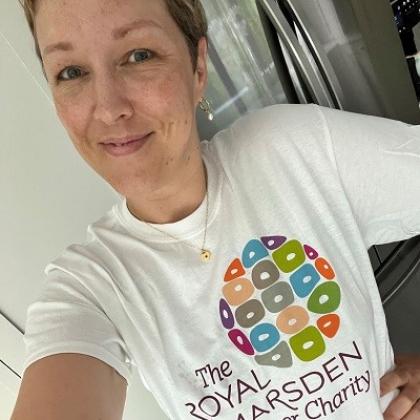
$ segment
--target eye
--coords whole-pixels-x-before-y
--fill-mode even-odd
[[[149,50],[141,49],[137,49],[139,50],[133,50],[131,53],[130,57],[135,57],[139,60],[144,61],[151,58],[153,55],[153,53]],[[133,63],[137,63],[140,61],[136,61]]]
[[[77,78],[78,74],[79,72],[80,74],[80,69],[76,67],[70,66],[71,67],[67,67],[60,72],[57,76],[56,79],[58,81],[68,81]],[[62,76],[67,70],[70,77],[71,78],[63,78]]]
[[[78,67],[70,66],[65,68],[56,76],[56,80],[60,82],[61,81],[68,81],[73,80],[81,76],[81,71]],[[131,65],[131,63],[135,64],[144,61],[153,57],[153,53],[149,50],[142,49],[138,49],[132,51],[129,57],[136,57],[136,60],[134,62],[128,61]],[[63,77],[66,71],[68,72],[68,77]]]

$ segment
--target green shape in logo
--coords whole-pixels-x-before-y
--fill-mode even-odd
[[[303,248],[301,244],[298,240],[290,240],[283,245],[272,253],[272,257],[277,266],[285,273],[289,273],[297,268],[305,262],[305,254]],[[292,256],[292,258],[288,257]]]
[[[313,326],[309,326],[297,334],[290,338],[289,342],[292,349],[296,356],[301,360],[307,362],[314,360],[323,354],[326,350],[326,346],[323,338],[321,334],[317,328]]]
[[[339,307],[341,299],[341,293],[339,285],[333,281],[328,281],[318,286],[313,292],[308,300],[308,309],[312,312],[319,314],[326,314],[335,311]]]

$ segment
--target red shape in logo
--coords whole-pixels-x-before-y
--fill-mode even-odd
[[[245,274],[245,270],[239,258],[237,258],[232,261],[227,270],[224,277],[224,281],[226,282],[242,276]]]
[[[320,257],[315,260],[315,266],[319,273],[323,276],[328,280],[330,280],[334,279],[335,275],[335,273],[329,262],[324,258]]]
[[[328,314],[321,317],[317,320],[317,325],[319,329],[325,336],[329,338],[333,338],[336,334],[338,331],[340,324],[340,318],[337,314],[333,313],[329,314]]]

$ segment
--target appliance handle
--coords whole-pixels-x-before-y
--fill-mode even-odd
[[[305,88],[305,83],[296,71],[294,63],[289,51],[279,35],[277,34],[278,41],[279,43],[279,47],[283,55],[284,60],[286,65],[286,70],[290,77],[295,91],[298,98],[298,103],[306,104],[311,102],[311,98],[314,96]]]
[[[279,35],[259,1],[256,1],[256,5],[258,13],[269,49],[270,50],[274,65],[277,71],[277,74],[288,102],[292,104],[307,103],[306,96],[303,102],[300,94],[303,90],[303,85],[299,84],[297,87],[291,69],[292,67],[294,70],[294,65],[287,62],[289,55],[285,53],[286,49],[283,44]],[[309,91],[307,97],[310,98]]]
[[[379,268],[374,271],[375,278],[381,295],[381,299],[384,306],[390,302],[401,289],[404,286],[410,281],[413,274],[420,265],[420,253],[417,249],[420,251],[420,235],[417,235],[406,240],[400,241],[398,245],[394,249],[391,254],[387,256],[383,264]],[[414,251],[416,254],[413,261],[399,278],[399,281],[394,281],[392,286],[384,293],[380,290],[386,282],[390,275],[390,269],[392,275],[392,266],[396,264],[402,264],[398,261],[403,260],[403,255],[410,254]]]
[[[276,0],[257,0],[274,27],[279,37],[287,49],[304,82],[312,96],[319,105],[335,108],[335,104],[329,92],[318,79],[316,74],[313,69],[309,60],[297,39],[288,22],[280,8]]]
[[[277,0],[281,2],[291,16],[294,22],[298,28],[315,62],[319,72],[337,109],[344,109],[341,99],[343,95],[342,89],[330,62],[320,43],[313,32],[309,31],[302,18],[294,5],[292,0]]]
[[[420,265],[420,252],[415,259],[409,267],[404,274],[403,278],[398,282],[396,282],[392,288],[386,293],[384,295],[382,299],[382,302],[383,306],[387,305],[392,298],[401,290],[401,288],[407,284],[413,274],[417,269]]]

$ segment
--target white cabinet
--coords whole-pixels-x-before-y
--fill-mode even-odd
[[[19,378],[1,363],[0,364],[0,420],[9,420],[15,404],[17,396],[17,391],[15,391],[18,387],[20,382]]]
[[[16,400],[20,384],[20,378],[24,355],[24,347],[21,332],[10,323],[4,316],[0,315],[0,399],[0,420],[8,420],[13,410]]]

